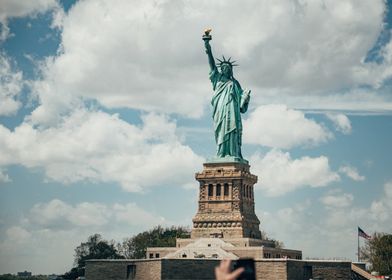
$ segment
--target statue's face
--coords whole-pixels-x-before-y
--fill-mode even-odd
[[[229,78],[232,76],[232,67],[228,64],[225,63],[221,65],[221,71],[223,75]]]

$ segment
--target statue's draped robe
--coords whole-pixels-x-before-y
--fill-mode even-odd
[[[217,157],[221,158],[229,156],[242,159],[241,148],[242,126],[240,113],[243,113],[247,111],[249,100],[249,95],[244,94],[238,81],[233,78],[229,79],[225,78],[216,68],[210,72],[210,79],[212,83],[214,92],[211,103],[213,107],[213,118],[215,134],[215,138],[217,146]]]

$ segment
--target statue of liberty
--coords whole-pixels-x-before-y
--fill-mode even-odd
[[[210,78],[214,92],[211,102],[213,109],[213,120],[217,150],[216,157],[213,161],[225,162],[224,161],[246,162],[243,158],[241,153],[242,125],[240,113],[246,113],[250,98],[250,90],[242,90],[240,84],[233,76],[233,67],[236,66],[235,61],[231,61],[231,58],[227,59],[223,56],[223,60],[218,59],[218,68],[215,63],[210,44],[211,37],[210,33],[212,29],[206,29],[202,39],[204,40],[210,68]]]

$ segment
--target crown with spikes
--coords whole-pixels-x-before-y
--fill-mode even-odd
[[[218,58],[216,59],[220,62],[218,62],[218,66],[220,67],[224,64],[227,64],[231,66],[232,67],[237,66],[239,65],[234,63],[237,61],[231,61],[231,56],[227,61],[226,59],[223,55],[222,58],[223,56],[223,60],[221,60]]]

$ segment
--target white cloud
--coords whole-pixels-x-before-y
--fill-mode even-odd
[[[327,207],[320,208],[320,204],[316,201],[311,202],[307,200],[297,205],[290,205],[290,203],[285,207],[272,212],[264,212],[259,216],[263,221],[263,227],[267,232],[270,237],[275,238],[284,242],[287,248],[303,250],[304,257],[317,258],[330,258],[349,259],[356,260],[357,230],[358,225],[369,234],[376,232],[392,232],[392,225],[390,222],[392,218],[392,182],[390,181],[384,185],[384,191],[379,198],[367,205],[362,202],[360,206],[353,205],[354,198],[353,194],[344,193],[340,190],[336,191],[330,191],[319,200]]]
[[[44,169],[47,178],[64,183],[71,183],[84,180],[104,182],[118,182],[126,191],[141,191],[152,186],[174,184],[179,186],[186,185],[192,178],[191,174],[201,165],[203,159],[194,153],[189,147],[182,144],[176,136],[176,125],[163,116],[159,115],[146,115],[142,118],[143,124],[139,126],[133,125],[119,119],[118,115],[111,115],[101,112],[91,112],[84,110],[75,110],[70,116],[64,117],[58,125],[53,127],[36,127],[26,121],[12,131],[0,125],[0,166],[15,164],[20,164],[29,168],[39,167]]]
[[[15,114],[21,105],[20,101],[18,99],[20,93],[23,85],[22,72],[13,69],[10,59],[4,53],[0,52],[0,116],[3,115],[7,116],[10,115]]]
[[[31,234],[25,229],[19,226],[15,226],[11,227],[6,230],[7,239],[13,242],[22,243],[26,242],[31,236]]]
[[[335,230],[338,230],[350,227],[354,227],[359,224],[363,226],[364,229],[369,229],[369,231],[390,232],[392,229],[392,224],[389,222],[392,218],[392,182],[390,181],[384,184],[384,190],[379,199],[373,200],[367,208],[364,204],[360,207],[353,207],[348,209],[330,208],[325,221],[327,225]]]
[[[285,105],[266,105],[264,106],[260,106],[251,113],[248,119],[244,120],[244,142],[247,143],[258,144],[270,147],[288,149],[296,146],[307,145],[316,145],[325,142],[332,137],[331,133],[325,128],[311,119],[307,119],[303,113],[299,111],[287,108]]]
[[[54,95],[64,100],[63,96],[84,97],[96,99],[106,107],[126,107],[163,112],[173,112],[191,116],[201,116],[209,94],[208,70],[195,67],[195,50],[202,46],[200,36],[193,38],[187,29],[182,27],[192,19],[182,16],[176,4],[169,2],[156,4],[151,1],[136,2],[120,1],[107,5],[106,1],[83,1],[75,4],[63,21],[62,50],[59,56],[47,61],[47,65],[43,70],[44,80],[35,84],[35,91],[39,94],[41,106],[37,109],[51,115],[52,102],[58,103]],[[168,33],[181,35],[181,40],[168,40]],[[192,41],[198,41],[193,47],[189,48]],[[176,13],[176,22],[173,21],[172,13]],[[104,22],[98,29],[97,21]],[[201,32],[195,29],[195,35]],[[201,86],[200,80],[206,81]],[[75,68],[75,62],[80,66]]]
[[[6,0],[2,0],[0,7],[0,42],[6,40],[9,35],[10,30],[7,24],[8,19],[15,17],[34,16],[38,14],[38,13],[42,13],[52,9],[59,10],[60,8],[56,0],[36,0],[24,1]]]
[[[391,181],[384,183],[384,194],[382,198],[373,202],[371,205],[370,210],[371,215],[373,219],[374,220],[381,224],[386,222],[390,225],[391,225],[390,221],[392,220],[392,181]],[[388,230],[391,231],[392,227]]]
[[[11,235],[0,242],[0,256],[2,260],[0,263],[0,269],[5,272],[14,273],[22,268],[35,273],[43,272],[49,274],[53,273],[58,274],[62,274],[72,268],[73,260],[74,250],[82,241],[84,242],[91,233],[91,232],[74,229],[53,231],[54,230],[44,229],[31,230],[20,226],[16,226],[6,231]],[[16,232],[20,236],[26,235],[24,239],[13,237]]]
[[[108,219],[110,215],[107,206],[97,203],[90,203],[86,202],[78,204],[74,207],[58,199],[54,199],[48,203],[40,203],[35,205],[30,211],[30,216],[29,220],[31,223],[50,228],[66,228],[71,225],[76,226],[84,226],[88,227],[104,225],[108,223]]]
[[[358,171],[355,167],[348,165],[344,165],[339,168],[339,172],[346,175],[348,177],[355,181],[363,181],[365,180],[365,176],[360,175]]]
[[[279,196],[293,191],[300,188],[309,187],[323,187],[340,179],[339,175],[330,169],[328,158],[323,156],[313,158],[309,157],[302,157],[298,159],[292,159],[288,152],[285,153],[278,150],[272,150],[262,157],[258,154],[253,155],[250,159],[255,174],[259,174],[261,179],[257,186],[263,190],[268,196]]]
[[[73,261],[74,249],[90,235],[97,233],[102,234],[104,238],[109,240],[113,239],[119,242],[124,238],[159,225],[167,225],[166,220],[162,217],[146,211],[134,203],[122,204],[110,204],[83,202],[73,205],[58,199],[34,205],[29,212],[24,214],[24,218],[19,221],[15,221],[16,225],[10,226],[0,240],[0,271],[19,271],[21,266],[27,270],[38,271],[48,273],[63,273],[72,267]],[[49,256],[57,256],[55,258]]]
[[[359,5],[354,1],[332,1],[328,2],[316,1],[304,1],[300,3],[288,3],[284,1],[277,1],[273,4],[260,3],[260,7],[253,7],[253,14],[258,13],[260,19],[252,18],[247,22],[261,28],[261,36],[257,36],[258,43],[253,46],[244,45],[252,54],[258,54],[254,63],[253,76],[258,78],[258,83],[264,87],[293,87],[299,90],[318,91],[348,87],[355,85],[368,84],[377,87],[385,76],[380,77],[380,73],[389,73],[388,61],[379,65],[363,62],[368,50],[372,47],[382,29],[382,22],[385,5],[384,1],[364,1]],[[244,30],[243,26],[238,25],[234,32],[240,33],[239,29]],[[249,36],[249,32],[244,31],[242,36]],[[262,64],[261,71],[254,71]],[[387,53],[385,58],[389,59],[391,54]],[[245,10],[250,7],[245,6]],[[245,13],[249,18],[249,13]]]
[[[2,0],[0,8],[0,19],[15,17],[21,17],[33,14],[41,13],[46,11],[58,5],[57,0],[40,0],[22,1],[6,0]]]
[[[329,111],[337,110],[340,111],[346,111],[346,114],[368,114],[387,113],[392,111],[392,98],[390,94],[390,88],[387,87],[379,89],[359,88],[352,88],[332,93],[325,93],[322,95],[313,95],[308,92],[304,92],[296,94],[290,89],[283,89],[279,88],[269,89],[259,87],[253,90],[255,93],[252,100],[257,104],[270,104],[281,103],[283,99],[288,107],[312,112]]]
[[[149,225],[153,226],[158,225],[162,225],[167,223],[165,218],[155,216],[147,212],[140,208],[134,203],[129,203],[125,205],[117,204],[113,205],[114,214],[116,221],[120,223],[124,223],[131,226],[136,225]]]
[[[293,98],[304,93],[315,96],[313,104],[322,105],[318,98],[329,98],[333,108],[351,106],[345,102],[345,96],[332,94],[348,88],[355,90],[364,84],[377,89],[391,76],[391,42],[380,50],[380,55],[384,58],[382,63],[365,63],[364,58],[382,30],[382,21],[386,7],[383,1],[367,0],[359,4],[355,1],[333,1],[326,3],[319,1],[304,1],[299,4],[288,0],[270,1],[223,2],[197,1],[176,2],[166,1],[117,1],[109,5],[103,0],[78,1],[61,21],[63,29],[61,47],[58,55],[48,60],[43,70],[43,80],[35,84],[35,92],[39,97],[41,105],[32,116],[33,120],[51,119],[57,114],[59,105],[81,97],[95,99],[105,106],[110,108],[127,107],[196,117],[201,115],[212,91],[207,77],[208,69],[200,34],[207,23],[214,28],[212,45],[216,55],[232,55],[242,64],[236,74],[244,85],[254,89],[254,104],[261,105],[266,93],[274,90],[273,104],[289,96]],[[366,103],[360,101],[359,110],[373,106],[377,110],[392,107],[389,97],[369,93],[371,99],[380,97],[381,102]],[[351,92],[356,101],[361,100],[361,93]],[[307,106],[308,100],[305,96],[298,105]],[[99,26],[95,22],[103,22]]]
[[[337,114],[329,113],[325,115],[334,123],[336,129],[344,134],[350,134],[352,130],[351,123],[349,119],[346,115],[342,114]]]
[[[320,200],[326,207],[337,208],[341,208],[351,206],[352,203],[354,199],[353,195],[348,193],[344,193],[338,192],[339,193],[334,193],[326,195],[320,198]]]
[[[0,168],[0,183],[12,182],[11,181],[11,180],[9,176],[4,169]]]
[[[141,208],[134,203],[122,204],[116,203],[112,205],[108,205],[101,203],[97,203],[83,202],[75,205],[71,205],[59,199],[54,199],[47,203],[38,203],[31,208],[26,220],[24,223],[30,227],[43,228],[54,230],[68,229],[75,227],[85,227],[90,229],[104,228],[108,226],[114,226],[113,223],[125,224],[131,226],[153,226],[166,223],[164,218],[155,216]]]

